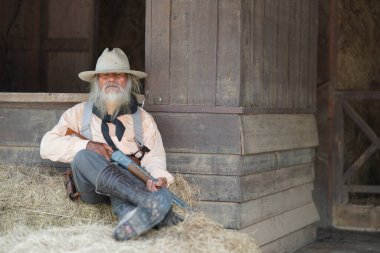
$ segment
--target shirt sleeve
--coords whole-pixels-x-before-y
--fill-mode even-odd
[[[156,178],[161,177],[166,177],[168,184],[168,186],[174,182],[174,177],[167,171],[166,164],[166,156],[161,136],[156,124],[152,116],[144,111],[143,112],[143,123],[142,121],[143,127],[143,133],[144,145],[150,149],[150,151],[146,153],[144,157],[141,162],[141,165],[144,166],[151,175]]]
[[[80,125],[82,121],[82,117],[84,102],[69,109],[63,113],[57,125],[54,126],[52,130],[48,131],[43,137],[41,141],[40,148],[40,154],[43,159],[48,159],[53,161],[57,161],[67,163],[71,163],[73,160],[75,155],[81,150],[86,148],[88,140],[83,140],[78,137],[74,136],[66,136],[66,132],[68,128],[70,128],[75,131],[79,133],[80,129]]]

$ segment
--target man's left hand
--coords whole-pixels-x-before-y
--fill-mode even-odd
[[[147,188],[150,192],[154,192],[158,190],[162,187],[167,187],[167,179],[164,177],[159,177],[157,180],[157,182],[153,182],[153,180],[148,180],[146,184]]]

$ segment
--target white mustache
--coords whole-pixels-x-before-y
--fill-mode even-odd
[[[121,89],[121,87],[118,83],[112,82],[108,82],[104,85],[103,90],[104,90],[110,87],[116,87],[120,89]]]

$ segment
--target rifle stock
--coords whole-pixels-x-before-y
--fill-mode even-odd
[[[153,182],[157,182],[157,179],[151,176],[147,170],[140,166],[140,163],[138,159],[129,156],[118,150],[112,153],[111,160],[119,164],[123,168],[129,171],[135,176],[145,183],[149,180],[153,180]],[[171,194],[173,199],[173,203],[189,211],[192,211],[191,207],[185,202],[165,187],[161,189],[167,191]],[[88,139],[70,128],[68,128],[65,135],[74,135],[84,140]]]

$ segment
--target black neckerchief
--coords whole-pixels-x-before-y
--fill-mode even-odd
[[[114,151],[118,150],[118,149],[112,140],[109,133],[109,128],[107,123],[111,123],[115,125],[116,127],[116,135],[119,141],[121,141],[125,131],[125,127],[121,121],[117,118],[120,116],[128,114],[132,114],[136,112],[137,111],[137,107],[138,105],[137,100],[134,95],[131,95],[131,101],[129,105],[130,106],[125,106],[121,108],[115,119],[111,120],[111,115],[105,115],[102,120],[101,128],[102,134],[108,145],[111,146]],[[100,114],[98,109],[94,106],[93,107],[92,112],[97,116],[100,118]]]

